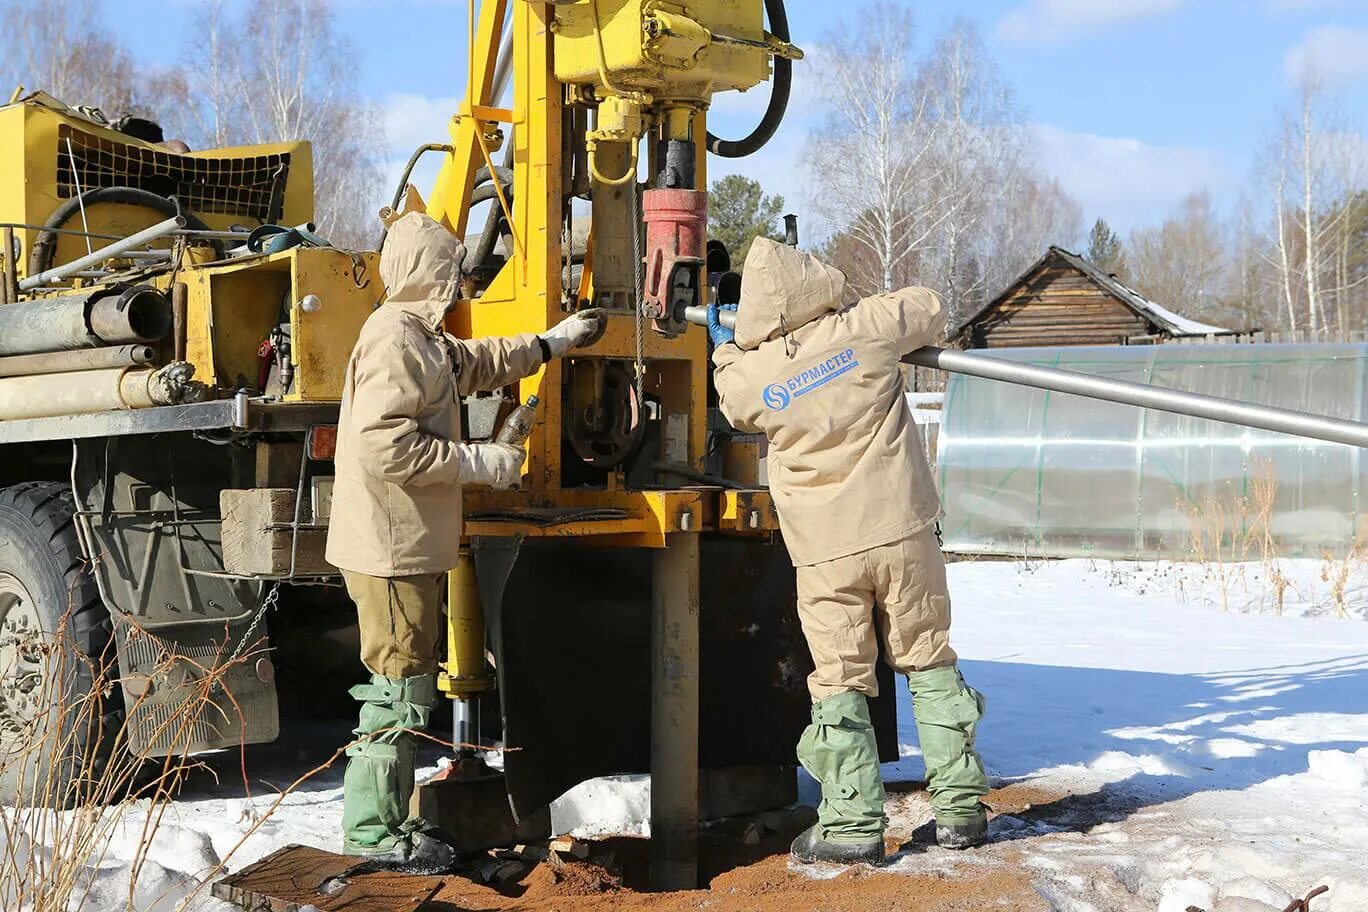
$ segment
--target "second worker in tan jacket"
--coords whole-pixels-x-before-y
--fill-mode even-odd
[[[457,339],[444,331],[443,322],[458,298],[464,248],[453,235],[426,214],[414,210],[392,221],[379,263],[387,297],[364,324],[346,370],[338,431],[335,483],[326,557],[339,568],[358,611],[362,660],[372,679],[350,691],[361,703],[358,742],[349,749],[344,784],[344,850],[415,871],[441,871],[452,859],[450,848],[407,816],[414,782],[415,729],[423,728],[436,696],[435,677],[444,576],[456,564],[462,525],[462,486],[480,484],[504,489],[518,485],[526,451],[520,447],[465,443],[460,437],[460,398],[473,392],[500,389],[538,371],[544,362],[588,342],[598,329],[597,320],[574,314],[541,336],[530,334],[501,338]]]
[[[800,621],[816,667],[809,680],[813,716],[798,745],[799,760],[823,789],[818,823],[792,844],[798,860],[883,863],[884,793],[867,699],[878,695],[875,668],[882,636],[889,664],[908,678],[940,844],[958,849],[978,844],[986,837],[986,815],[979,799],[988,791],[987,778],[974,747],[975,729],[985,707],[982,696],[964,683],[949,642],[950,608],[944,563],[935,528],[941,511],[933,480],[905,393],[900,356],[942,338],[946,319],[939,297],[925,288],[909,288],[843,305],[844,274],[799,251],[760,237],[746,259],[734,334],[721,325],[716,304],[709,310],[720,409],[736,430],[767,435],[769,482],[784,539],[796,568]]]

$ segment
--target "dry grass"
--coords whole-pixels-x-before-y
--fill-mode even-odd
[[[231,669],[252,663],[269,652],[265,638],[249,645],[229,662],[229,632],[225,629],[221,651],[208,663],[168,650],[152,678],[175,681],[187,670],[192,684],[175,713],[137,742],[170,745],[164,757],[133,749],[133,733],[127,723],[110,724],[108,710],[124,702],[113,644],[100,656],[73,655],[52,645],[65,639],[66,619],[54,638],[36,638],[24,648],[44,658],[38,705],[53,707],[48,714],[40,713],[0,745],[0,772],[19,770],[22,778],[15,803],[0,806],[0,909],[21,912],[115,912],[105,904],[97,909],[87,902],[95,885],[95,872],[108,857],[116,835],[135,832],[126,901],[115,908],[138,910],[137,891],[157,832],[187,777],[197,770],[218,778],[214,769],[191,755],[191,735],[196,723],[213,718],[241,724],[242,713],[226,683]],[[182,895],[161,897],[155,907],[183,912],[204,901],[211,883],[226,873],[242,847],[302,785],[336,764],[351,746],[395,730],[386,729],[339,746],[326,761],[303,773],[250,816],[250,824],[211,870],[199,873],[199,882]],[[238,752],[242,787],[251,799],[245,744]],[[75,672],[84,671],[92,682],[88,692],[69,686]],[[66,766],[32,762],[51,756],[72,758]],[[453,750],[459,746],[422,732],[412,733]],[[147,699],[146,693],[133,704],[134,710]]]
[[[1183,505],[1189,521],[1188,558],[1203,565],[1207,579],[1216,585],[1222,610],[1229,610],[1231,593],[1238,590],[1260,609],[1283,615],[1289,593],[1320,601],[1315,592],[1298,592],[1284,566],[1274,531],[1277,485],[1272,465],[1266,462],[1253,468],[1246,491],[1234,491],[1232,486]],[[1359,528],[1345,554],[1323,553],[1320,580],[1326,584],[1330,606],[1339,618],[1352,618],[1349,602],[1352,581],[1368,567],[1368,528]],[[1257,566],[1256,581],[1250,579],[1247,570]]]
[[[1283,571],[1273,530],[1273,521],[1276,505],[1277,483],[1271,462],[1254,466],[1246,491],[1236,491],[1233,484],[1228,484],[1224,490],[1209,492],[1198,501],[1188,501],[1183,504],[1189,523],[1188,550],[1190,559],[1204,566],[1208,576],[1217,585],[1221,610],[1229,611],[1231,590],[1247,583],[1246,566],[1253,561],[1261,565],[1275,614],[1282,614],[1290,581]]]

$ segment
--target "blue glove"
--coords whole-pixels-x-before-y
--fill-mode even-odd
[[[707,315],[707,326],[709,335],[715,347],[734,341],[734,329],[722,325],[719,315],[720,311],[736,312],[737,308],[736,304],[719,305],[715,300],[708,304]]]

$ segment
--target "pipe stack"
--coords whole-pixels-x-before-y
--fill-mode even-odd
[[[190,366],[179,362],[158,370],[151,365],[155,354],[151,344],[167,337],[173,326],[172,306],[165,295],[151,286],[115,287],[0,304],[0,421],[174,404],[194,397],[196,385],[181,376]],[[169,383],[162,375],[176,367],[178,382]]]

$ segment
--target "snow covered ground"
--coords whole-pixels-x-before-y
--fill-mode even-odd
[[[957,856],[934,848],[900,856],[890,872],[1026,864],[1042,896],[1064,912],[1183,912],[1190,904],[1211,912],[1266,912],[1324,882],[1332,891],[1312,905],[1316,912],[1368,910],[1368,630],[1365,592],[1318,561],[1283,562],[1281,616],[1267,568],[1071,561],[1055,562],[961,562],[949,567],[955,614],[954,641],[967,679],[988,696],[988,715],[980,730],[980,750],[997,784],[1022,783],[1044,798],[1033,807],[996,818],[992,847]],[[221,763],[222,787],[206,778],[168,813],[136,893],[140,909],[171,910],[194,882],[231,851],[280,786],[321,757],[288,745],[254,753],[253,799],[244,798],[235,763]],[[324,774],[290,797],[232,856],[234,870],[287,843],[336,844],[340,821],[340,768]],[[648,803],[645,783],[636,779],[582,785],[553,812],[559,825],[586,833],[641,832]],[[139,831],[135,814],[98,870],[89,910],[118,909],[127,893],[127,862]],[[918,779],[923,775],[907,698],[900,703],[903,759],[884,768],[888,781]],[[910,834],[930,813],[921,792],[890,801],[892,831]]]

